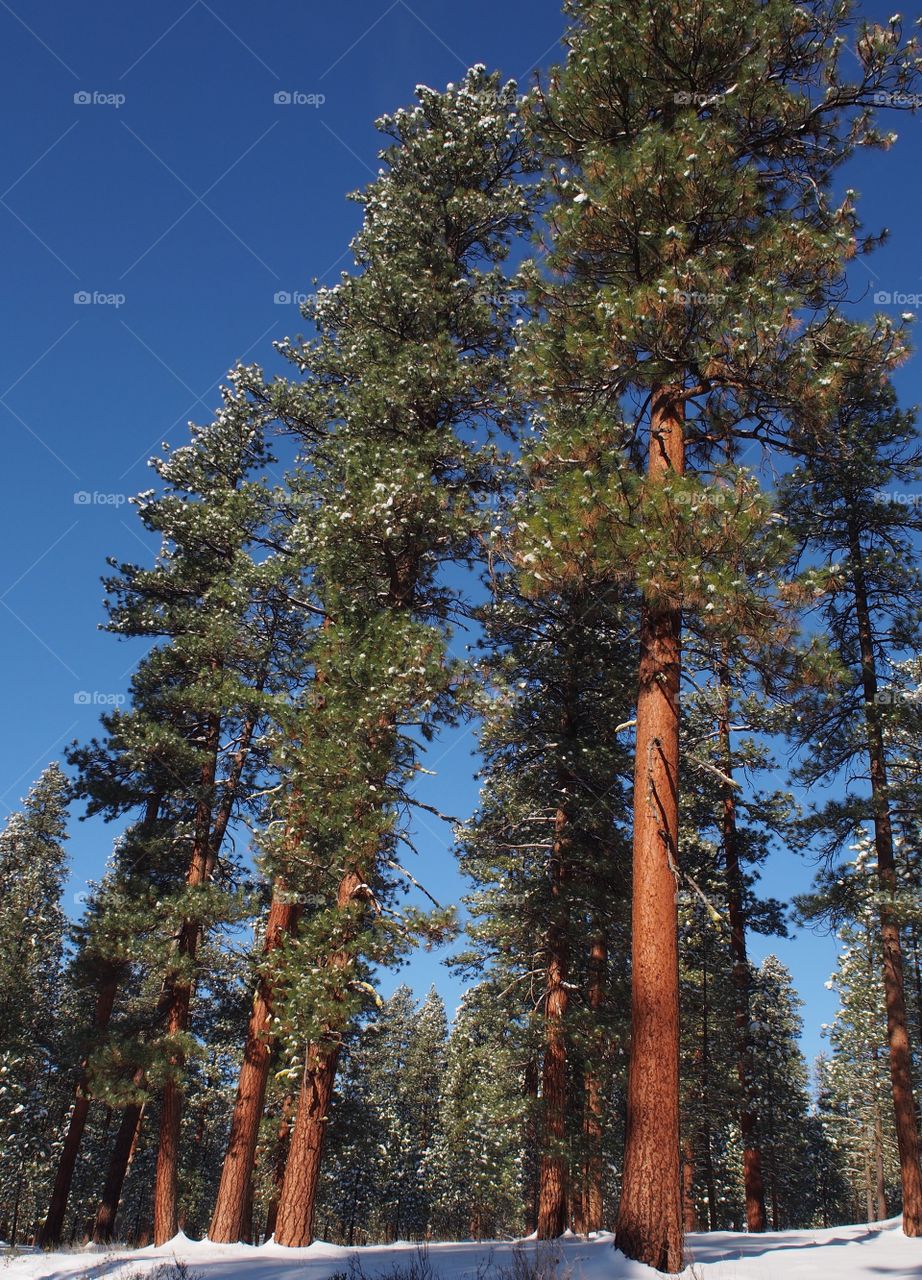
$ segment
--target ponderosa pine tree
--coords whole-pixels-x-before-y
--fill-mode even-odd
[[[291,942],[284,1012],[288,1050],[297,1053],[300,1095],[276,1222],[276,1240],[289,1246],[310,1243],[326,1119],[341,1038],[364,997],[358,970],[365,957],[380,962],[408,941],[408,920],[393,920],[385,909],[399,865],[400,821],[417,768],[418,736],[455,711],[457,673],[447,654],[446,625],[455,607],[454,594],[438,581],[441,566],[471,556],[486,519],[484,500],[495,486],[493,449],[484,447],[484,433],[508,418],[514,407],[506,382],[511,325],[500,266],[513,237],[528,226],[530,199],[520,180],[531,155],[517,121],[516,89],[477,67],[443,94],[420,88],[418,106],[378,122],[390,139],[381,176],[361,196],[366,222],[353,247],[359,270],[320,295],[310,314],[318,334],[314,342],[281,344],[305,379],[290,389],[279,416],[303,439],[312,463],[293,482],[304,518],[292,541],[300,540],[325,622],[311,647],[310,663],[323,680],[307,693],[303,738],[290,752],[292,790],[302,822],[296,854],[276,868],[294,890],[316,891],[317,866],[324,868],[326,903]],[[315,440],[328,430],[328,444],[318,458]]]
[[[256,965],[255,987],[234,1100],[231,1123],[209,1234],[217,1242],[244,1239],[251,1234],[250,1215],[254,1190],[252,1186],[257,1145],[264,1112],[273,1044],[273,1019],[275,988],[273,969],[275,954],[295,931],[301,912],[301,903],[280,876],[274,880],[269,908],[261,934],[261,956]]]
[[[477,68],[444,95],[420,89],[421,107],[379,122],[394,143],[382,154],[389,167],[360,199],[365,205],[365,228],[353,245],[360,273],[321,293],[309,313],[319,337],[311,344],[285,342],[280,347],[306,377],[304,384],[276,383],[255,393],[302,443],[301,475],[293,478],[295,510],[311,512],[292,532],[292,543],[313,580],[314,607],[326,620],[310,655],[317,689],[306,696],[301,721],[288,750],[291,844],[282,843],[272,866],[285,895],[300,889],[317,898],[316,851],[331,846],[342,874],[325,888],[329,907],[315,916],[305,947],[338,988],[337,971],[351,969],[350,949],[358,956],[357,925],[375,899],[364,887],[393,856],[393,812],[414,769],[400,723],[423,723],[426,733],[453,701],[440,632],[453,605],[435,580],[440,564],[470,554],[481,519],[475,505],[491,486],[490,457],[461,438],[484,421],[509,416],[503,357],[509,346],[510,319],[499,266],[512,236],[528,225],[529,201],[516,182],[531,160],[516,123],[516,91]],[[331,1043],[307,1050],[317,1061],[303,1077],[301,1123],[295,1126],[288,1191],[282,1194],[277,1233],[287,1243],[307,1243],[318,1181],[324,1120],[335,1076],[337,1042],[356,1002],[333,999]],[[251,1177],[255,1126],[267,1064],[264,1046],[248,1094],[239,1100],[251,1122],[236,1124],[210,1234],[220,1240],[237,1238],[242,1189]],[[385,693],[375,679],[410,672],[418,677]],[[343,834],[357,852],[350,863]],[[331,793],[342,798],[328,813]]]
[[[616,1239],[626,1254],[664,1270],[680,1270],[682,1257],[679,1165],[677,932],[674,873],[677,849],[682,612],[733,615],[737,634],[745,635],[761,608],[732,569],[758,518],[756,501],[691,522],[687,498],[708,484],[700,466],[718,450],[731,460],[733,441],[755,437],[787,448],[793,435],[809,435],[836,394],[825,345],[825,325],[839,298],[845,262],[861,248],[851,192],[839,203],[831,195],[831,181],[856,146],[888,144],[872,123],[873,104],[915,82],[916,46],[900,40],[899,21],[858,31],[858,67],[847,65],[843,35],[852,21],[847,5],[819,0],[797,7],[752,2],[727,10],[690,0],[655,9],[617,0],[569,0],[568,64],[552,76],[535,117],[553,168],[548,276],[534,272],[535,294],[545,313],[530,338],[533,383],[550,401],[547,451],[561,462],[555,519],[548,518],[549,562],[566,555],[566,538],[608,540],[612,574],[632,574],[644,600],[637,714],[634,835],[633,1008],[626,1158]],[[617,484],[600,485],[586,443],[599,441],[626,459]]]
[[[783,509],[800,543],[802,557],[818,566],[822,588],[814,610],[842,678],[807,691],[802,700],[796,738],[807,748],[798,775],[807,786],[852,773],[858,764],[870,783],[867,794],[850,787],[845,799],[828,801],[804,823],[806,835],[820,837],[825,854],[832,858],[860,823],[870,823],[874,837],[892,1096],[900,1158],[904,1229],[908,1235],[922,1235],[922,1153],[916,1109],[903,965],[899,897],[901,888],[888,774],[887,687],[896,657],[919,646],[922,586],[913,539],[922,526],[917,509],[899,503],[899,486],[917,481],[922,471],[922,452],[912,413],[900,411],[887,371],[904,350],[897,339],[886,345],[878,360],[850,366],[823,447],[795,468],[782,487]],[[823,913],[822,893],[808,906],[811,916]]]
[[[178,1228],[178,1177],[180,1153],[182,1079],[198,950],[205,931],[234,914],[213,887],[225,834],[261,765],[253,741],[267,714],[267,698],[287,680],[286,643],[287,605],[278,588],[289,568],[275,559],[254,559],[267,518],[267,488],[254,473],[268,461],[261,423],[253,421],[248,402],[233,390],[226,393],[224,411],[186,447],[157,468],[168,488],[166,496],[144,506],[140,514],[147,528],[160,533],[167,549],[163,563],[150,576],[129,569],[116,584],[123,622],[142,634],[169,635],[171,645],[162,652],[167,666],[183,676],[177,695],[198,726],[198,756],[185,885],[171,903],[178,924],[177,947],[168,963],[160,1005],[165,1016],[166,1045],[171,1066],[160,1093],[160,1133],[154,1205],[154,1243],[171,1238]]]
[[[273,1021],[276,982],[273,969],[277,952],[296,931],[302,912],[302,896],[290,890],[281,872],[277,871],[271,882],[271,903],[259,933],[260,955],[254,966],[254,992],[245,1038],[226,1149],[208,1236],[217,1242],[230,1242],[247,1238],[251,1233],[250,1217],[254,1194],[253,1182],[256,1154],[264,1111],[275,1038]],[[290,806],[286,805],[283,844],[287,851],[296,846],[299,828],[290,819]]]
[[[0,1154],[0,1237],[14,1245],[24,1233],[33,1234],[46,1190],[48,1164],[53,1151],[57,1116],[62,1024],[63,957],[67,927],[60,900],[68,867],[65,846],[69,783],[57,763],[46,768],[0,834],[0,970],[5,976],[0,995]]]
[[[155,1238],[161,1241],[177,1233],[182,1077],[185,1054],[194,1045],[188,1027],[198,948],[210,928],[241,916],[234,863],[220,860],[227,830],[268,764],[258,731],[268,715],[273,694],[289,687],[291,652],[301,627],[286,604],[291,572],[288,560],[262,554],[262,535],[275,516],[275,498],[260,473],[269,461],[262,421],[243,388],[253,371],[234,369],[214,423],[194,430],[192,443],[153,463],[166,488],[163,494],[146,493],[137,500],[143,525],[163,540],[160,555],[153,569],[121,564],[106,583],[110,595],[108,628],[124,636],[146,636],[159,642],[140,663],[132,683],[132,709],[106,718],[107,740],[73,753],[91,809],[113,816],[132,808],[149,808],[153,824],[126,876],[119,868],[103,900],[96,935],[115,940],[112,955],[97,945],[104,986],[122,960],[126,933],[133,932],[134,955],[160,1030],[147,1049],[146,1078],[159,1097],[160,1138],[155,1206]]]

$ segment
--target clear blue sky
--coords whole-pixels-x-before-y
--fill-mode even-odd
[[[0,37],[7,56],[0,97],[7,127],[2,136],[0,297],[6,321],[0,364],[0,411],[5,443],[5,495],[1,506],[0,617],[4,646],[2,685],[6,730],[0,741],[0,817],[13,807],[42,767],[72,738],[92,735],[102,700],[121,693],[140,650],[98,631],[105,556],[143,559],[152,553],[124,499],[152,483],[145,460],[162,442],[183,443],[188,419],[207,421],[224,371],[239,358],[275,367],[271,341],[303,327],[295,305],[275,298],[334,281],[358,221],[343,195],[374,176],[378,140],[371,121],[410,100],[417,82],[440,86],[480,60],[525,84],[537,66],[553,62],[563,23],[555,0],[354,0],[340,5],[222,0],[166,0],[145,7],[99,0],[92,6],[0,0]],[[849,171],[869,227],[891,226],[892,242],[853,278],[856,299],[867,289],[922,292],[918,220],[922,183],[922,116],[900,116],[901,142],[890,155],[861,158]],[[831,943],[807,937],[774,947],[791,968],[806,1003],[808,1053],[819,1048],[817,1024],[832,1013],[824,982],[832,963]],[[472,737],[455,734],[435,749],[437,804],[462,815],[474,805]],[[114,830],[73,822],[73,897],[105,864]],[[450,901],[461,892],[442,833],[428,820],[419,829],[431,887]],[[807,884],[811,873],[789,856],[774,859],[766,887],[783,899]],[[459,988],[431,957],[421,957],[409,972],[419,989],[435,979],[452,1005]],[[922,398],[918,360],[899,379],[906,401]],[[858,315],[872,311],[870,294],[856,304]],[[279,93],[308,101],[276,102]]]

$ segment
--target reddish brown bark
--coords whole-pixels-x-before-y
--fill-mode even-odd
[[[722,666],[720,673],[722,704],[718,727],[723,772],[727,780],[722,785],[722,837],[727,887],[734,1000],[737,1064],[740,1102],[739,1121],[743,1154],[744,1191],[747,1228],[752,1233],[764,1232],[767,1225],[761,1151],[757,1137],[758,1122],[753,1085],[753,1056],[750,1032],[750,970],[747,952],[743,878],[739,855],[735,794],[732,783],[733,763],[730,733],[730,681],[726,666]]]
[[[208,1237],[215,1242],[232,1243],[242,1239],[247,1231],[247,1220],[252,1198],[252,1178],[260,1124],[262,1118],[272,1050],[270,1027],[273,993],[269,978],[263,973],[259,979],[250,1017],[229,1136],[216,1203]],[[301,909],[280,880],[276,886],[268,918],[263,946],[264,957],[272,954],[294,930]]]
[[[567,979],[569,961],[566,922],[561,917],[564,909],[560,900],[567,875],[567,815],[562,808],[557,810],[551,866],[553,920],[548,930],[544,1006],[545,1041],[542,1072],[542,1101],[543,1135],[539,1182],[537,1235],[540,1240],[561,1236],[566,1228],[567,1196],[567,1162],[565,1149],[567,1109],[567,1049],[565,1021],[569,1003]]]
[[[855,611],[860,649],[874,824],[874,837],[880,895],[880,920],[883,950],[883,974],[887,1021],[891,1086],[900,1163],[903,1200],[903,1230],[907,1236],[922,1237],[922,1153],[915,1104],[899,922],[890,905],[898,888],[882,724],[878,702],[878,686],[872,622],[864,569],[863,553],[857,533],[852,530],[850,547],[855,595]]]
[[[183,921],[177,945],[180,969],[168,976],[160,1006],[166,1013],[167,1035],[172,1042],[169,1075],[162,1092],[154,1200],[154,1241],[158,1246],[175,1236],[179,1228],[178,1203],[178,1182],[182,1104],[181,1077],[184,1065],[182,1037],[188,1029],[193,985],[191,974],[201,937],[201,921],[191,918]],[[251,713],[243,723],[230,769],[221,787],[220,801],[215,805],[218,758],[220,747],[221,719],[213,715],[208,719],[204,741],[205,758],[200,777],[201,796],[196,809],[193,843],[186,883],[191,887],[207,883],[212,877],[232,813],[257,722],[257,714]],[[257,693],[262,687],[261,679],[256,686]]]
[[[277,1243],[291,1247],[307,1247],[313,1240],[313,1225],[330,1100],[332,1095],[339,1055],[339,1028],[330,1027],[329,1037],[324,1041],[310,1044],[307,1048],[297,1110],[279,1203],[274,1235]],[[353,868],[344,873],[338,888],[337,908],[343,912],[353,905],[365,889],[365,877]],[[349,951],[344,948],[331,954],[326,961],[330,968],[346,970],[350,963]]]
[[[178,1175],[181,1121],[181,1090],[180,1075],[186,1058],[177,1038],[187,1027],[191,991],[187,983],[177,983],[170,999],[167,1033],[173,1044],[170,1054],[170,1075],[165,1082],[161,1093],[159,1137],[154,1192],[154,1244],[160,1245],[173,1238],[179,1230],[178,1205]]]
[[[279,1202],[274,1232],[276,1243],[292,1247],[310,1244],[313,1238],[313,1226],[330,1101],[332,1096],[339,1053],[338,1049],[311,1045],[307,1052],[295,1119]]]
[[[616,1245],[629,1257],[670,1273],[682,1270],[682,1216],[679,1165],[679,997],[677,896],[679,713],[681,657],[681,608],[667,599],[649,597],[643,600],[634,785],[631,1042],[624,1170],[616,1234]],[[659,388],[652,396],[648,481],[653,487],[684,471],[684,405],[675,389]]]
[[[144,1113],[144,1103],[131,1103],[124,1109],[111,1154],[102,1196],[96,1215],[92,1236],[95,1243],[105,1244],[110,1242],[114,1234],[118,1210],[126,1176],[135,1151]],[[140,1079],[136,1076],[136,1082],[140,1084]]]

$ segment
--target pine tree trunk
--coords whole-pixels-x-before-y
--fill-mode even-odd
[[[542,1110],[543,1124],[542,1157],[540,1166],[537,1234],[539,1239],[551,1239],[562,1235],[566,1228],[567,1198],[567,1161],[565,1148],[567,1112],[567,1048],[565,1022],[569,1001],[567,988],[568,964],[566,922],[560,918],[565,909],[561,897],[567,874],[567,815],[561,807],[556,814],[551,870],[553,919],[548,930],[544,1008],[545,1042],[542,1075]]]
[[[59,1243],[62,1237],[68,1202],[77,1160],[85,1129],[91,1102],[87,1072],[88,1064],[86,1058],[81,1065],[74,1103],[56,1170],[47,1216],[38,1237],[39,1248],[49,1248]],[[107,971],[99,986],[94,1015],[93,1030],[97,1033],[105,1029],[110,1021],[120,981],[120,969],[107,965]]]
[[[922,1237],[922,1155],[914,1096],[899,923],[888,903],[898,889],[883,735],[878,702],[877,672],[871,617],[864,572],[863,552],[856,532],[852,530],[850,547],[854,578],[856,618],[860,648],[874,822],[874,834],[881,902],[880,917],[884,959],[883,968],[892,1094],[896,1126],[903,1199],[903,1230],[907,1236]]]
[[[303,1247],[311,1243],[329,1106],[332,1094],[339,1054],[339,1049],[311,1045],[307,1053],[297,1109],[279,1202],[274,1232],[276,1243],[290,1247]]]
[[[715,1171],[711,1143],[710,1132],[704,1131],[700,1135],[704,1180],[707,1198],[708,1220],[708,1230],[712,1232],[719,1230],[719,1226],[717,1210],[718,1206]]]
[[[746,941],[746,919],[743,896],[744,886],[739,854],[734,788],[729,781],[722,785],[722,834],[727,887],[735,1013],[737,1072],[740,1094],[739,1122],[743,1152],[743,1174],[747,1230],[759,1234],[767,1229],[761,1152],[757,1136],[758,1123],[752,1076],[753,1058],[750,1030],[750,972]],[[726,665],[721,665],[720,681],[723,698],[718,730],[723,772],[727,779],[732,779],[733,763],[730,735],[730,680]]]
[[[768,1134],[770,1158],[769,1163],[769,1195],[771,1210],[772,1230],[778,1232],[781,1228],[781,1218],[778,1181],[778,1147],[773,1105],[774,1089],[773,1074],[769,1068],[766,1079],[766,1095],[768,1099]]]
[[[600,1056],[605,1042],[599,1023],[604,1003],[608,958],[607,938],[600,932],[591,944],[588,971],[588,1005],[595,1021],[590,1053],[592,1058],[587,1064],[584,1083],[584,1096],[585,1115],[584,1128],[587,1152],[585,1170],[585,1184],[583,1213],[586,1232],[601,1231],[604,1225],[602,1140],[604,1128],[604,1106],[602,1093]]]
[[[243,1239],[246,1227],[247,1207],[251,1202],[252,1180],[260,1124],[262,1119],[272,1048],[270,1025],[272,1010],[272,988],[267,978],[263,975],[259,980],[250,1017],[229,1136],[216,1203],[208,1236],[214,1242],[233,1243]],[[268,956],[295,930],[301,907],[290,899],[283,882],[278,881],[271,905],[263,947],[263,956]]]
[[[95,1244],[108,1244],[114,1235],[117,1215],[125,1180],[136,1146],[143,1117],[144,1107],[143,1103],[131,1103],[124,1110],[112,1151],[101,1200],[97,1210],[92,1237]]]
[[[290,1247],[304,1247],[311,1243],[329,1105],[332,1095],[339,1055],[339,1028],[332,1029],[329,1042],[311,1043],[307,1049],[298,1104],[279,1202],[274,1234],[277,1243]],[[344,911],[355,902],[365,883],[365,877],[355,868],[346,871],[340,882],[337,894],[337,909]],[[349,964],[348,950],[342,949],[328,956],[327,963],[332,969],[346,969]]]
[[[683,1269],[679,1115],[679,988],[677,926],[677,881],[681,608],[660,599],[645,599],[643,603],[635,759],[632,924],[632,1004],[627,1126],[623,1180],[616,1234],[616,1245],[629,1257],[670,1273]],[[652,394],[648,483],[655,487],[684,472],[684,406],[676,390],[662,387]]]
[[[154,1201],[154,1243],[159,1246],[175,1236],[179,1228],[178,1205],[178,1182],[182,1104],[182,1072],[185,1060],[180,1038],[188,1031],[192,994],[192,978],[188,973],[172,973],[166,982],[162,1004],[166,1011],[168,1037],[173,1040],[169,1074],[162,1092]],[[257,722],[257,715],[251,714],[242,725],[231,767],[222,785],[220,802],[216,805],[217,764],[220,747],[221,719],[212,713],[207,722],[204,737],[205,760],[202,767],[200,781],[201,796],[196,807],[193,844],[186,882],[190,888],[208,883],[213,874],[230,818]],[[177,948],[180,963],[191,969],[197,953],[201,934],[201,923],[195,919],[187,919],[182,923]],[[255,692],[262,691],[264,676],[255,685]]]
[[[695,1190],[695,1154],[693,1141],[688,1137],[683,1144],[683,1216],[684,1228],[686,1232],[696,1232],[699,1228]]]
[[[574,1233],[582,1235],[587,1233],[585,1211],[585,1187],[584,1168],[580,1168],[580,1177],[576,1178],[571,1177],[569,1181],[568,1208],[570,1223],[570,1228]]]
[[[289,1095],[285,1095],[282,1105],[282,1114],[277,1133],[273,1169],[273,1177],[274,1191],[268,1207],[265,1228],[265,1235],[267,1239],[274,1236],[278,1213],[278,1209],[290,1145],[291,1131],[291,1117],[294,1107],[294,1099]]]
[[[24,1179],[21,1166],[17,1176],[16,1186],[13,1203],[9,1240],[10,1250],[15,1251],[18,1241],[20,1208],[22,1187]]]
[[[178,1178],[181,1124],[181,1085],[180,1076],[185,1059],[181,1048],[176,1043],[170,1058],[170,1072],[161,1091],[159,1136],[154,1191],[154,1242],[158,1247],[173,1238],[179,1230],[178,1205]],[[191,994],[188,982],[176,982],[170,995],[167,1035],[173,1041],[187,1029]]]

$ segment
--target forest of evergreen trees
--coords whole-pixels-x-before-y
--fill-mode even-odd
[[[901,1213],[907,1235],[922,1235],[919,1110],[922,1064],[922,580],[917,563],[922,447],[914,412],[898,404],[891,374],[909,355],[907,317],[857,320],[845,272],[874,243],[839,172],[856,150],[891,146],[886,110],[912,98],[921,56],[899,21],[865,27],[840,0],[740,0],[732,6],[567,0],[566,61],[527,93],[483,67],[381,120],[380,175],[364,190],[351,270],[304,306],[306,336],[279,340],[280,373],[235,365],[213,419],[152,464],[155,486],[133,499],[137,521],[161,546],[152,564],[109,562],[105,627],[137,648],[128,701],[43,773],[0,835],[0,1235],[6,1242],[167,1241],[177,1233],[284,1245],[560,1234],[611,1228],[626,1255],[677,1272],[684,1231],[822,1226]],[[803,1059],[799,997],[779,959],[750,960],[752,938],[783,937],[792,926],[836,931],[835,1015],[820,1062]],[[433,800],[428,744],[470,720],[479,732],[480,802],[473,815],[443,815]],[[68,814],[103,816],[116,833],[110,858],[75,922],[62,909]],[[457,1011],[402,986],[383,1001],[377,987],[417,949],[447,944],[466,991]],[[454,825],[455,853],[469,893],[455,908],[431,898],[432,855],[417,837],[417,814]],[[816,861],[814,890],[791,903],[760,893],[760,867],[778,852]]]

